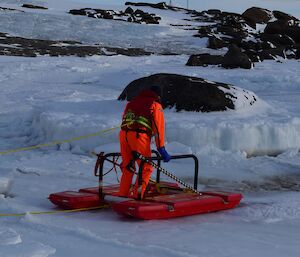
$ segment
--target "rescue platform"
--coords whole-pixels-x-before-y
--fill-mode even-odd
[[[149,184],[143,199],[139,200],[127,198],[121,198],[117,196],[119,189],[119,185],[114,185],[85,188],[75,191],[67,191],[50,194],[48,199],[54,204],[65,209],[71,209],[88,208],[106,205],[111,206],[113,211],[123,216],[131,217],[144,220],[173,218],[213,212],[235,208],[240,202],[242,198],[242,194],[220,191],[206,191],[200,192],[196,191],[198,179],[198,171],[196,167],[198,160],[191,155],[172,156],[173,159],[180,159],[192,157],[195,161],[195,171],[194,186],[195,190],[192,191],[182,187],[177,183],[166,182],[160,181],[160,172],[157,171],[156,181]],[[99,176],[99,180],[102,185],[103,179],[103,162],[112,156],[119,155],[117,152],[113,154],[102,155],[102,159],[97,161],[95,169],[95,175]],[[151,158],[157,161],[160,168],[160,158]]]

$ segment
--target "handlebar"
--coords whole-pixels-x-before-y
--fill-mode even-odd
[[[98,154],[98,158],[96,164],[94,172],[94,175],[99,177],[99,195],[102,196],[103,176],[104,162],[107,161],[116,164],[115,162],[109,159],[109,158],[114,157],[120,157],[122,153],[116,152],[112,153],[108,153],[104,155],[104,153],[102,153]],[[194,188],[196,191],[198,187],[198,183],[199,163],[198,159],[195,155],[191,154],[187,154],[183,155],[175,155],[171,156],[171,160],[182,159],[186,159],[190,158],[194,160]],[[157,161],[157,166],[160,167],[162,159],[157,151],[153,150],[152,151],[152,152],[155,156],[146,159],[153,161]],[[157,169],[156,178],[156,182],[159,183],[160,181],[160,173],[161,173],[159,169]],[[144,160],[139,167],[139,171],[140,173],[142,169],[145,162]],[[116,165],[120,166],[120,163]]]

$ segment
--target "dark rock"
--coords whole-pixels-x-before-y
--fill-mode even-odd
[[[177,111],[185,110],[188,111],[200,111],[204,112],[217,111],[224,111],[228,109],[234,109],[235,107],[234,103],[237,99],[234,93],[240,90],[230,85],[221,83],[208,81],[201,78],[172,74],[166,74],[162,73],[160,74],[156,74],[138,79],[128,84],[119,97],[118,100],[130,100],[138,94],[141,90],[150,88],[153,85],[159,86],[162,93],[162,103],[165,108],[168,107],[170,108],[175,107]],[[249,103],[251,106],[256,100],[255,95],[243,90],[243,96]]]
[[[203,26],[200,27],[195,37],[208,37],[208,48],[217,49],[227,47],[230,45],[235,45],[240,48],[239,60],[240,64],[232,64],[222,63],[224,67],[240,67],[249,68],[256,62],[260,60],[260,56],[264,59],[279,56],[285,57],[285,50],[291,48],[295,49],[297,45],[297,38],[300,33],[298,33],[299,28],[296,21],[292,20],[284,14],[275,12],[276,17],[282,17],[276,23],[270,22],[266,25],[266,33],[261,33],[253,30],[249,30],[249,25],[256,28],[256,22],[261,23],[268,22],[270,18],[274,17],[271,11],[257,7],[253,7],[244,12],[243,15],[230,12],[223,12],[213,9],[199,12],[190,10],[186,11],[192,18],[187,20],[194,22],[213,22],[213,25]],[[143,23],[158,24],[160,18],[151,13],[146,13],[142,10],[137,9],[133,11],[134,9],[128,7],[125,12],[114,12],[113,17],[117,16],[122,20],[125,16],[127,21],[138,23]],[[211,57],[207,61],[208,55],[192,55],[186,65],[209,65],[219,63],[219,58],[217,61]],[[154,8],[167,9],[171,7],[162,2],[158,4],[137,3],[127,2],[127,5],[142,6],[149,6]],[[191,30],[197,30],[196,25],[189,25],[189,28],[185,25],[176,24],[176,26]],[[291,53],[288,57],[296,56]],[[95,14],[91,10],[91,16]],[[279,29],[275,26],[280,25]],[[262,51],[264,50],[273,50],[271,51]],[[280,49],[275,51],[275,48]]]
[[[116,13],[112,12],[111,12],[104,10],[102,14],[102,18],[105,19],[114,19],[114,14]]]
[[[134,14],[138,16],[142,16],[144,13],[145,12],[139,9],[136,9],[134,12]]]
[[[247,55],[241,51],[241,49],[234,45],[230,45],[228,51],[223,58],[222,67],[227,68],[239,68],[250,69],[254,66],[253,65],[251,61]]]
[[[136,16],[130,15],[132,16],[128,17],[127,22],[137,22],[136,18],[134,17]]]
[[[219,49],[225,47],[229,46],[228,45],[228,43],[227,43],[221,39],[214,36],[210,36],[208,42],[208,46],[206,47],[213,49]]]
[[[269,34],[286,34],[284,33],[289,26],[289,25],[288,21],[276,20],[278,21],[270,22],[269,22],[265,28],[264,33]]]
[[[141,17],[143,22],[145,22],[147,24],[159,24],[158,20],[154,18],[151,14],[147,13],[144,13]]]
[[[125,11],[123,12],[129,14],[133,14],[134,12],[134,11],[131,7],[127,7]]]
[[[71,9],[69,12],[70,14],[77,15],[86,15],[86,13],[85,9],[77,9],[79,10],[75,9]]]
[[[271,11],[269,10],[257,7],[252,7],[248,9],[242,14],[243,17],[248,19],[254,21],[255,23],[264,24],[268,22],[272,19],[273,16]]]
[[[168,9],[168,7],[165,2],[161,2],[156,4],[148,3],[144,3],[140,2],[138,3],[130,2],[126,2],[125,5],[140,6],[150,7],[160,9]]]
[[[198,31],[199,34],[203,36],[207,36],[211,34],[212,32],[213,34],[213,30],[211,26],[201,26]]]
[[[253,50],[249,49],[251,50],[246,50],[245,53],[249,58],[251,61],[252,62],[260,62],[261,60],[257,52],[258,51]]]
[[[279,48],[276,48],[267,50],[263,50],[263,51],[259,53],[259,57],[260,56],[262,60],[267,59],[269,59],[264,57],[271,57],[271,56],[275,57],[276,60],[276,56],[279,56],[283,58],[287,58],[286,57],[285,51],[283,47]]]
[[[276,34],[269,34],[263,33],[260,35],[260,39],[263,41],[271,42],[272,44],[276,45],[291,46],[295,45],[295,41],[290,37],[286,35]]]
[[[249,26],[254,29],[256,29],[256,22],[253,20],[246,17],[244,17],[245,23]]]
[[[23,4],[22,7],[27,8],[36,9],[40,9],[47,10],[48,8],[41,6],[39,6],[31,4]]]
[[[242,40],[244,41],[242,41],[238,44],[235,44],[245,50],[258,50],[262,48],[261,46],[262,45],[257,42],[249,41]]]
[[[220,16],[221,25],[224,26],[232,27],[236,29],[242,29],[244,25],[245,21],[242,15],[236,13],[228,12],[222,12]]]
[[[277,59],[276,56],[268,52],[267,51],[269,50],[264,50],[260,52],[258,52],[258,54],[259,56],[262,61],[265,60],[275,60]]]
[[[87,16],[89,17],[105,19],[114,19],[114,15],[118,16],[115,12],[106,10],[96,9],[90,9],[92,10],[85,9],[86,13]]]
[[[138,48],[133,48],[123,49],[121,48],[103,47],[92,45],[91,46],[85,45],[81,45],[80,42],[70,41],[57,41],[49,40],[29,39],[20,37],[16,37],[8,35],[4,33],[0,33],[0,55],[17,56],[34,57],[38,55],[61,56],[77,56],[82,57],[96,55],[113,55],[140,56],[150,55],[151,53]]]
[[[300,43],[300,28],[297,24],[291,23],[288,21],[280,20],[278,20],[274,22],[269,22],[266,27],[264,31],[267,34],[279,34],[286,35],[292,38],[296,43]]]
[[[237,13],[231,12],[224,12],[226,11],[222,12],[221,11],[222,19],[227,20],[233,22],[233,21],[236,22],[241,21],[239,20],[243,19],[242,15]]]
[[[275,45],[268,41],[264,41],[260,44],[261,46],[261,50],[267,50],[272,49],[277,47]]]
[[[273,14],[276,19],[286,21],[292,20],[295,21],[300,21],[295,17],[293,16],[280,11],[273,11]]]
[[[197,55],[191,55],[187,63],[185,64],[188,66],[201,66],[214,65],[218,65],[222,63],[223,57],[223,56],[214,55],[206,54],[199,54]]]
[[[235,27],[227,25],[217,26],[217,31],[228,36],[230,36],[236,39],[238,39],[240,40],[244,38],[248,35],[248,31],[247,33],[243,28],[239,27]]]
[[[294,40],[296,44],[297,43],[300,44],[300,26],[295,26],[297,25],[289,27],[287,31],[285,31],[287,32],[282,34],[285,34]]]
[[[222,13],[221,10],[217,9],[210,9],[204,12],[208,13],[206,14],[213,15],[218,15]]]
[[[296,59],[300,59],[300,48],[298,48],[296,52]]]
[[[124,48],[119,48],[105,47],[105,49],[109,52],[113,52],[117,55],[134,56],[148,56],[152,54],[153,53],[144,50],[140,48],[128,48],[122,49]]]
[[[20,12],[24,12],[24,11],[11,8],[4,7],[0,7],[0,11],[13,11]]]
[[[159,24],[160,17],[156,16],[155,14],[151,14],[138,9],[134,11],[131,7],[129,7],[124,11],[118,12],[111,10],[94,9],[88,8],[80,9],[78,10],[74,9],[69,11],[70,14],[79,15],[85,15],[89,17],[103,19],[115,19],[113,20],[132,22],[138,23],[155,24]]]
[[[222,40],[227,43],[227,48],[230,45],[235,45],[239,47],[240,48],[242,48],[244,40],[243,42],[243,38],[227,37],[221,37]]]

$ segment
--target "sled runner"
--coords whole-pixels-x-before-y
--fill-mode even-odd
[[[109,204],[115,212],[121,215],[146,220],[172,218],[212,212],[231,209],[237,206],[240,202],[242,198],[242,194],[219,191],[205,191],[201,192],[197,191],[198,183],[198,161],[197,157],[191,154],[187,155],[180,155],[172,156],[172,159],[185,159],[189,158],[193,159],[195,164],[194,175],[194,185],[192,187],[161,167],[161,160],[157,153],[153,151],[157,156],[150,158],[145,158],[137,153],[136,158],[140,158],[142,162],[137,176],[141,177],[142,167],[143,163],[147,162],[157,169],[156,180],[149,183],[143,199],[138,196],[138,199],[124,198],[119,198],[117,194],[119,190],[119,185],[115,185],[103,186],[103,178],[108,172],[104,173],[104,162],[108,161],[114,164],[112,170],[120,165],[115,161],[120,155],[120,153],[99,154],[95,167],[94,175],[99,177],[99,187],[85,188],[76,191],[67,191],[51,194],[49,197],[50,201],[61,208],[69,209],[86,208],[99,206]],[[176,181],[176,183],[160,181],[161,172],[163,173]]]

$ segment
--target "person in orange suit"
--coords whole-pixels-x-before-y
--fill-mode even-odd
[[[132,152],[135,151],[146,157],[151,157],[151,137],[154,136],[157,149],[165,162],[168,162],[171,158],[164,146],[164,139],[165,129],[163,109],[160,100],[160,88],[153,85],[150,89],[142,91],[127,104],[123,114],[121,129],[119,136],[122,160],[121,168],[122,174],[118,196],[137,198],[139,192],[143,198],[147,185],[150,179],[153,168],[150,164],[144,162],[142,173],[142,187],[138,189],[138,180],[137,178],[133,192],[131,189],[132,180],[135,170],[135,161],[140,166],[141,160],[135,160]]]

